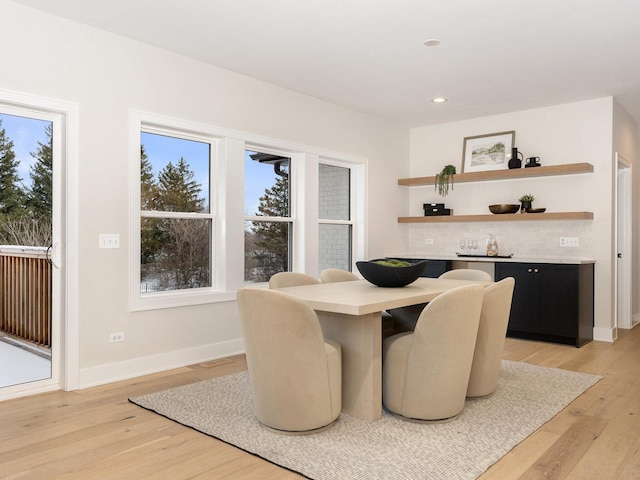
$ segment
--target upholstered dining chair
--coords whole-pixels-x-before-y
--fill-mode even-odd
[[[296,272],[280,272],[275,274],[269,279],[269,288],[282,288],[296,286],[319,284],[320,280],[317,278],[307,274]]]
[[[342,384],[341,347],[335,342],[324,339],[318,318],[314,310],[305,302],[285,293],[267,289],[245,288],[239,291],[237,296],[249,375],[256,417],[265,427],[278,433],[297,434],[314,433],[328,428],[340,414]]]
[[[491,395],[497,388],[511,306],[515,282],[514,278],[509,277],[485,287],[483,302],[470,378],[467,390],[467,397],[481,397]]]
[[[390,310],[389,313],[394,317],[394,332],[399,333],[409,331],[413,331],[419,316],[427,304],[422,302],[421,304],[411,305]],[[492,278],[490,274],[484,271],[475,269],[454,269],[443,273],[437,278],[492,282]]]
[[[359,280],[359,277],[355,274],[349,271],[335,268],[328,268],[323,270],[320,274],[320,278],[321,282],[325,283],[329,283],[349,281]]]
[[[470,280],[491,282],[492,278],[490,274],[484,271],[476,269],[455,269],[444,272],[438,278],[449,279]]]
[[[397,415],[414,421],[441,421],[453,418],[463,411],[474,353],[484,289],[483,285],[470,285],[453,289],[438,296],[425,307],[420,316],[413,333],[406,332],[391,336],[383,343],[383,403],[388,410]]]

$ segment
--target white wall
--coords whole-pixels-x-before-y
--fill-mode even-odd
[[[80,113],[80,225],[79,274],[80,386],[86,386],[234,353],[242,349],[235,302],[131,313],[128,301],[129,259],[129,170],[128,145],[130,109],[136,109],[368,158],[368,255],[373,257],[402,248],[404,242],[395,218],[406,208],[407,193],[397,188],[396,178],[408,176],[409,131],[328,103],[152,47],[2,0],[0,0],[0,42],[5,46],[0,73],[0,88],[77,103]],[[120,233],[122,244],[120,250],[98,250],[98,233]],[[125,342],[109,344],[108,333],[124,331]]]
[[[456,214],[488,214],[488,204],[515,203],[521,195],[531,193],[535,195],[534,207],[546,207],[548,211],[590,211],[594,213],[594,221],[483,223],[432,225],[406,224],[409,252],[416,255],[453,254],[461,237],[484,239],[489,232],[498,234],[504,252],[520,255],[585,257],[595,259],[595,338],[603,340],[613,339],[612,266],[614,259],[612,247],[612,188],[613,98],[600,99],[411,129],[410,176],[432,176],[447,164],[453,164],[461,172],[463,137],[512,130],[516,131],[515,144],[526,157],[539,156],[543,166],[582,162],[592,163],[594,173],[565,176],[458,184],[444,199],[447,206],[454,209]],[[422,215],[422,203],[444,201],[434,191],[433,187],[411,187],[409,215]],[[580,236],[580,248],[559,247],[559,236]],[[424,238],[434,238],[434,245],[425,245]]]

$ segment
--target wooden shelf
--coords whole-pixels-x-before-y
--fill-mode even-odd
[[[398,223],[442,223],[465,222],[497,222],[506,221],[510,222],[515,221],[544,221],[593,220],[593,212],[546,212],[544,213],[535,213],[523,214],[519,213],[513,214],[491,214],[469,215],[431,216],[409,217],[398,217]]]
[[[513,169],[498,170],[456,174],[454,177],[454,184],[459,183],[526,178],[562,175],[567,175],[593,172],[593,165],[588,163],[575,163],[570,164]],[[427,177],[421,177],[398,179],[398,185],[405,186],[414,186],[435,185],[435,176],[429,176]]]

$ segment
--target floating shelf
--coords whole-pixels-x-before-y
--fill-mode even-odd
[[[549,176],[578,174],[583,173],[592,173],[594,168],[592,164],[586,163],[574,163],[570,164],[535,167],[531,168],[510,169],[476,172],[455,174],[454,179],[454,184],[459,183],[526,178]],[[405,186],[414,186],[435,185],[435,176],[429,176],[427,177],[421,177],[398,179],[398,185]]]
[[[593,220],[593,212],[552,212],[548,213],[535,213],[523,214],[519,213],[513,214],[491,214],[469,215],[431,216],[409,217],[398,217],[398,223],[442,223],[465,222],[498,222],[505,221],[509,222],[516,221],[556,221],[579,220]]]

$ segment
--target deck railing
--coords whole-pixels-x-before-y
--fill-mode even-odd
[[[51,266],[47,260],[45,247],[28,247],[0,246],[0,331],[36,344],[40,346],[50,348],[51,344],[51,287],[52,277]]]

